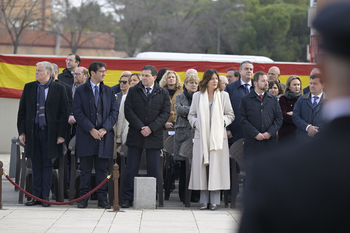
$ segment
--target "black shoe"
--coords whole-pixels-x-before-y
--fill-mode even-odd
[[[31,206],[38,205],[42,204],[42,203],[34,199],[32,199],[32,200],[25,203],[26,206]]]
[[[53,193],[51,198],[54,200],[56,200],[56,198],[55,193],[54,195]]]
[[[98,207],[106,209],[110,209],[111,207],[111,205],[105,200],[101,200],[103,201],[98,201]]]
[[[46,203],[42,203],[42,206],[45,207],[50,207],[51,205]],[[43,197],[42,199],[46,201],[49,201],[49,197]]]
[[[133,201],[131,200],[127,200],[127,198],[121,206],[121,208],[128,208],[132,206],[133,206]]]
[[[191,196],[191,200],[189,201],[197,203],[198,201],[199,203],[199,197],[195,197],[197,196],[193,197],[195,196]]]
[[[88,204],[88,201],[84,199],[80,201],[79,200],[77,207],[80,208],[86,208]]]

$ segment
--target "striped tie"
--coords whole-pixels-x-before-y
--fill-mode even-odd
[[[146,88],[146,92],[147,98],[149,98],[151,94],[151,88]]]
[[[313,104],[312,102],[313,108],[314,108],[318,105],[317,100],[319,97],[317,96],[312,97],[314,98]]]
[[[245,88],[245,94],[251,93],[250,92],[248,85],[250,84],[244,84]]]

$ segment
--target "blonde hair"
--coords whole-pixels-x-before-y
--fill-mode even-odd
[[[184,81],[185,85],[186,84],[192,81],[196,81],[199,82],[199,78],[197,74],[193,73],[187,76],[186,77]]]
[[[300,90],[304,90],[302,88],[302,83],[300,78],[296,75],[293,75],[289,76],[289,77],[286,82],[285,91],[289,90],[290,85],[292,81],[296,79],[299,80],[300,84]]]
[[[167,70],[163,76],[159,83],[160,87],[165,88],[165,87],[167,84],[167,80],[169,73],[173,73],[174,74],[176,78],[176,82],[175,86],[178,88],[182,88],[182,84],[181,80],[179,76],[175,71],[171,70]]]

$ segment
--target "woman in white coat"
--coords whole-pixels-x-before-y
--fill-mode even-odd
[[[191,125],[195,130],[192,165],[189,185],[189,189],[196,190],[201,190],[200,197],[201,209],[207,209],[216,210],[220,202],[220,190],[230,190],[229,152],[227,137],[225,127],[233,121],[235,117],[231,105],[228,93],[222,90],[221,83],[219,76],[216,70],[210,69],[205,71],[202,79],[199,84],[199,91],[193,95],[193,99],[188,118]]]

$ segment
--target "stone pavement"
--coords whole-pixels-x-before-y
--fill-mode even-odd
[[[179,201],[177,190],[172,192],[169,200],[164,201],[164,207],[159,207],[155,210],[146,210],[122,209],[122,212],[114,212],[111,210],[97,209],[97,201],[89,201],[88,209],[80,209],[76,208],[76,204],[64,206],[53,206],[46,208],[39,206],[28,207],[18,203],[18,192],[14,190],[13,185],[8,182],[6,178],[2,175],[3,187],[3,208],[0,212],[0,233],[5,232],[18,233],[16,232],[37,233],[46,232],[50,233],[59,232],[69,233],[90,232],[98,233],[113,232],[124,232],[129,233],[138,232],[145,233],[150,232],[154,233],[158,232],[203,233],[208,232],[212,233],[235,232],[238,230],[240,218],[242,213],[241,195],[238,196],[237,209],[225,208],[222,204],[217,211],[203,210],[199,210],[200,203],[191,203],[191,207],[187,208]],[[0,155],[0,159],[4,164],[4,170],[9,174],[9,169],[10,155]]]

